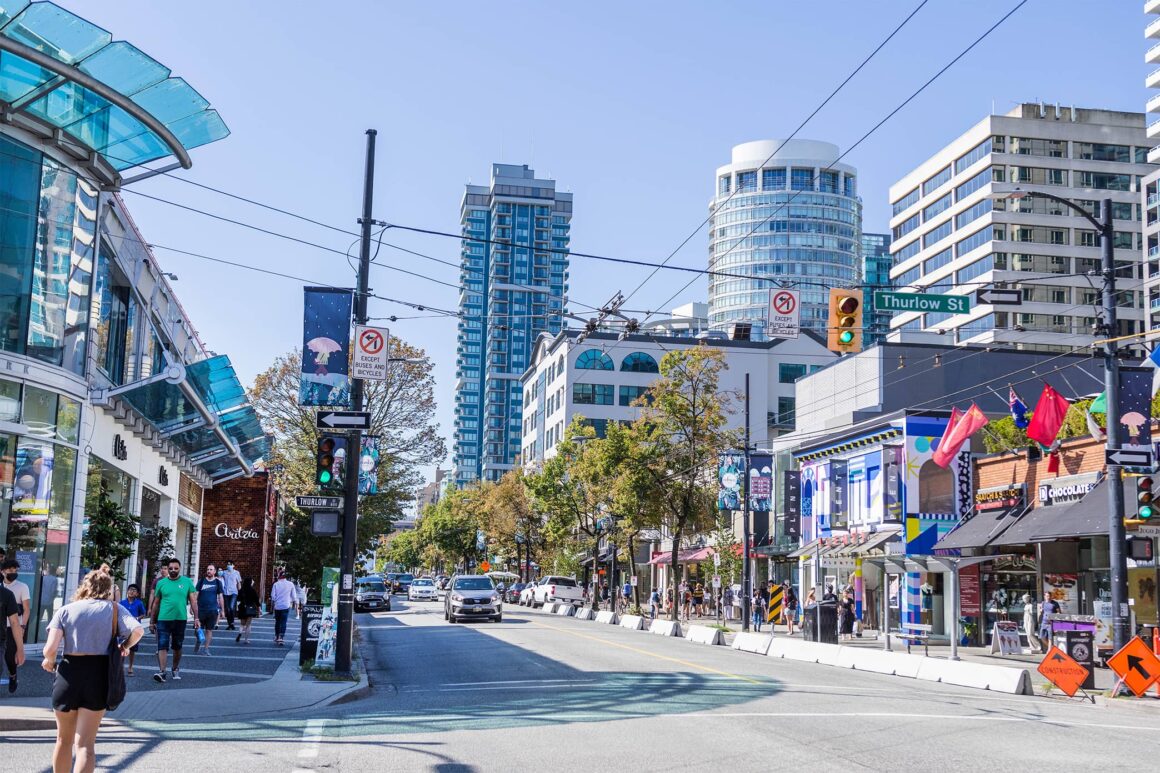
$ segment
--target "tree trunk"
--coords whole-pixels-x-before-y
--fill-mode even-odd
[[[678,557],[681,534],[678,530],[673,537],[673,545],[670,557],[670,583],[673,593],[673,603],[670,612],[670,620],[675,621],[679,620],[679,611],[683,603],[683,599],[680,594],[677,579]]]

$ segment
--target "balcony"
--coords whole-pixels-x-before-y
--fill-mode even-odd
[[[1144,14],[1160,14],[1160,0],[1145,0],[1144,7]]]
[[[1160,63],[1160,43],[1151,47],[1145,54],[1145,63],[1152,64]]]
[[[1160,113],[1160,94],[1155,94],[1146,102],[1146,112],[1151,113]]]
[[[1145,38],[1160,38],[1160,19],[1154,19],[1145,29]]]
[[[1158,146],[1153,148],[1148,151],[1147,159],[1149,163],[1160,163],[1160,146]]]

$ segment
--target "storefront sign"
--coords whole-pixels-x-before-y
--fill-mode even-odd
[[[258,533],[252,529],[239,527],[235,528],[231,528],[223,522],[218,524],[214,529],[215,536],[222,538],[226,538],[235,540],[254,539],[258,539]]]
[[[120,434],[114,435],[112,453],[113,457],[124,462],[128,457],[127,446]]]
[[[763,454],[750,455],[747,493],[751,512],[769,513],[772,508],[772,456]]]
[[[1060,614],[1074,615],[1079,613],[1078,598],[1078,574],[1061,573],[1043,574],[1043,598],[1047,600],[1055,600],[1060,606]]]
[[[1081,499],[1095,487],[1099,480],[1099,473],[1091,473],[1087,474],[1064,477],[1041,483],[1038,488],[1038,500],[1041,506],[1051,506],[1073,502]]]
[[[992,487],[978,490],[974,498],[976,510],[987,511],[1018,507],[1024,503],[1026,492],[1026,483],[1013,486]]]
[[[902,506],[901,477],[902,463],[902,448],[897,446],[885,446],[882,451],[884,523],[901,523],[903,519]]]
[[[834,459],[829,462],[830,472],[830,529],[846,529],[848,525],[848,472],[849,466],[847,460]]]
[[[784,509],[784,537],[797,541],[801,535],[801,472],[794,470],[783,470]]]
[[[961,616],[980,617],[982,613],[980,577],[980,566],[976,564],[959,570],[960,598],[960,612]]]
[[[1013,655],[1022,654],[1022,648],[1020,643],[1018,623],[1014,621],[996,621],[993,628],[990,653],[992,654]]]

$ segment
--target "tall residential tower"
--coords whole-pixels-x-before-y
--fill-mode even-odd
[[[554,180],[538,179],[530,167],[493,163],[489,186],[467,185],[461,206],[462,235],[460,318],[458,326],[454,458],[455,485],[461,487],[479,480],[496,480],[513,467],[521,445],[522,397],[520,378],[529,365],[532,346],[540,332],[559,333],[566,308],[572,194],[557,192]]]
[[[754,339],[764,339],[769,290],[775,283],[801,290],[801,326],[825,334],[829,287],[857,287],[860,278],[861,200],[857,197],[856,170],[848,165],[835,162],[841,153],[835,144],[808,140],[766,140],[741,144],[732,148],[732,162],[717,169],[715,195],[710,204],[709,268],[754,278],[709,277],[709,319],[712,329],[727,330],[736,322],[752,323]]]

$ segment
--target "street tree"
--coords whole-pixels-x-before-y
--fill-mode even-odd
[[[393,535],[386,545],[386,554],[387,560],[409,571],[415,570],[424,565],[424,560],[420,536],[415,530],[401,532]]]
[[[531,557],[531,552],[542,540],[542,521],[528,490],[523,470],[518,468],[507,472],[498,481],[484,484],[480,489],[479,504],[479,516],[482,528],[486,534],[489,550],[507,556],[516,555],[520,575],[523,580],[526,566]]]
[[[477,513],[479,492],[477,488],[449,490],[438,502],[425,508],[416,529],[418,545],[426,564],[438,569],[460,566],[467,567],[477,558],[477,533],[480,527],[480,521]]]

